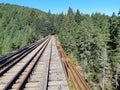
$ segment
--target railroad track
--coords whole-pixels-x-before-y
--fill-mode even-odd
[[[67,56],[61,46],[57,42],[57,47],[56,44],[55,39],[53,36],[49,36],[45,38],[41,40],[40,40],[33,44],[19,50],[5,57],[1,58],[0,59],[0,90],[68,90],[72,89],[70,87],[69,79],[71,81],[73,85],[75,90],[90,90],[89,86],[87,84],[73,64]]]
[[[13,61],[16,59],[20,58],[21,56],[21,60],[23,58],[33,50],[40,44],[49,37],[45,37],[47,38],[44,38],[30,45],[18,50],[19,51],[15,51],[15,52],[5,56],[1,58],[0,59],[0,70],[4,68],[4,67],[8,65]]]
[[[55,44],[55,41],[53,36],[50,36],[46,38],[20,51],[8,57],[2,60],[1,60],[2,64],[0,64],[0,90],[9,90],[7,89],[16,90],[54,90],[68,90],[68,87],[64,71],[61,60],[58,53],[57,48]]]

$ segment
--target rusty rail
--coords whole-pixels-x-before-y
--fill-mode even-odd
[[[66,71],[68,76],[67,79],[69,87],[70,87],[70,85],[69,78],[70,80],[71,81],[73,85],[75,90],[90,90],[90,88],[83,78],[82,77],[79,72],[74,65],[70,60],[68,56],[66,54],[61,46],[59,41],[56,39],[56,42],[58,50],[62,59],[65,66]]]

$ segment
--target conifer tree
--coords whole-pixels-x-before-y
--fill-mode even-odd
[[[77,24],[81,24],[79,23],[83,20],[82,15],[81,15],[79,10],[77,9],[76,13],[75,14],[75,20]]]

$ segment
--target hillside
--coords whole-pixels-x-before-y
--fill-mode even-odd
[[[67,14],[59,13],[61,14],[51,14],[50,10],[48,13],[35,9],[21,6],[5,4],[0,4],[0,54],[1,56],[6,54],[12,51],[34,42],[42,37],[46,36],[50,34],[55,34],[59,39],[64,49],[69,56],[73,60],[75,64],[80,63],[78,64],[82,66],[83,75],[85,79],[89,84],[92,89],[93,90],[116,90],[119,86],[120,88],[120,15],[119,17],[120,13],[119,11],[117,16],[114,12],[112,16],[108,16],[103,14],[97,13],[93,13],[92,15],[84,14],[80,13],[80,11],[73,12],[72,8],[69,8]],[[77,63],[75,63],[76,61],[77,59]]]
[[[50,21],[48,19],[49,15],[44,12],[41,11],[36,9],[23,7],[14,5],[4,4],[0,4],[0,55],[4,55],[14,50],[22,47],[29,44],[29,43],[33,43],[35,40],[39,39],[44,36],[48,35],[49,31],[49,27]]]

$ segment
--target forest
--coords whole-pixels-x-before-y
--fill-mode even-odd
[[[97,12],[90,15],[81,13],[79,9],[75,11],[73,9],[69,7],[67,13],[52,14],[50,10],[47,12],[42,11],[34,8],[25,7],[23,6],[13,5],[1,3],[0,6],[0,55],[1,57],[13,51],[23,47],[32,43],[36,41],[41,38],[51,34],[53,34],[58,38],[62,45],[62,46],[67,54],[71,59],[82,67],[82,72],[81,72],[84,78],[91,88],[93,90],[119,90],[120,86],[120,10],[118,10],[118,13],[112,12],[114,13],[110,16],[103,14]]]

